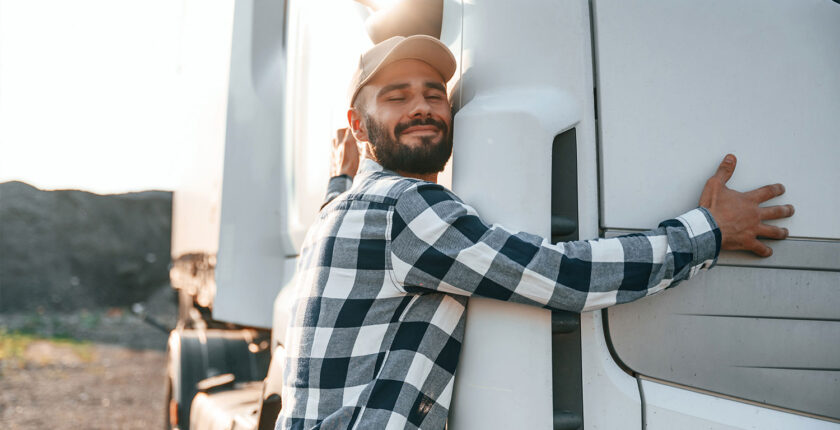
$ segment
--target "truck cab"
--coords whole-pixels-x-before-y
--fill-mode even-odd
[[[454,111],[454,153],[440,179],[488,222],[562,241],[608,237],[641,231],[695,207],[703,185],[725,153],[736,153],[740,162],[729,187],[744,191],[775,181],[785,184],[788,192],[771,204],[795,204],[796,216],[776,223],[790,230],[790,239],[772,242],[773,257],[762,259],[740,252],[722,252],[715,268],[663,294],[600,311],[572,314],[477,298],[469,299],[466,330],[448,423],[450,429],[540,428],[545,429],[817,429],[840,428],[840,295],[840,123],[840,4],[830,0],[775,0],[758,3],[597,0],[515,2],[443,0],[422,3],[440,20],[438,37],[454,53],[459,67],[448,86]],[[204,89],[224,95],[225,128],[216,122],[204,152],[194,161],[196,179],[175,195],[172,280],[181,297],[181,325],[171,334],[167,426],[183,428],[272,428],[281,402],[283,340],[299,248],[321,205],[327,185],[330,141],[336,129],[346,127],[347,87],[360,55],[381,36],[375,23],[405,18],[346,0],[265,2],[238,0],[231,15],[230,42],[226,84]]]

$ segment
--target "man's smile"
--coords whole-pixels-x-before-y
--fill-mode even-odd
[[[447,126],[441,121],[431,118],[416,119],[403,123],[398,124],[394,130],[394,135],[397,140],[403,137],[412,137],[424,140],[428,138],[435,138],[446,134]]]
[[[399,134],[403,135],[426,136],[433,136],[443,131],[437,126],[435,125],[416,125],[407,128]]]

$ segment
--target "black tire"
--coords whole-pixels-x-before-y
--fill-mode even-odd
[[[260,332],[250,329],[233,329],[229,330],[211,329],[206,330],[188,329],[179,329],[171,331],[167,351],[167,385],[167,401],[171,406],[173,399],[178,407],[167,407],[166,415],[167,419],[173,415],[177,415],[177,427],[168,420],[169,429],[189,429],[191,403],[198,392],[197,384],[203,379],[225,373],[233,374],[237,382],[262,381],[265,377],[269,366],[270,356],[268,348],[252,351],[250,347],[254,342],[268,344],[269,331]]]

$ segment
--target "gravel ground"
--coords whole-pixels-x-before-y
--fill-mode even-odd
[[[163,427],[164,415],[165,350],[167,334],[143,321],[125,309],[115,308],[60,314],[34,313],[0,314],[0,426],[4,429],[151,429]],[[173,327],[175,320],[175,308],[170,291],[163,290],[146,303],[146,308],[166,326]]]
[[[145,429],[163,428],[164,410],[165,353],[158,350],[137,350],[119,346],[95,344],[85,344],[89,357],[84,357],[67,346],[48,341],[33,341],[26,350],[26,362],[21,366],[3,366],[0,381],[0,420],[6,429]]]

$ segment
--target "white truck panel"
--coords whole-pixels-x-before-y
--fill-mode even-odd
[[[217,292],[212,315],[215,319],[256,327],[270,327],[272,322],[272,303],[284,280],[284,260],[292,251],[285,227],[286,209],[282,188],[284,167],[282,146],[284,53],[282,43],[284,12],[283,3],[244,1],[236,2],[231,60],[220,235],[216,271]]]
[[[449,26],[462,24],[460,52],[460,80],[453,95],[456,105],[453,165],[453,190],[480,213],[486,221],[550,237],[552,139],[558,134],[575,126],[577,139],[579,233],[583,239],[597,237],[597,187],[593,89],[588,2],[583,1],[559,3],[546,1],[522,3],[498,1],[462,2],[463,20],[447,19],[445,8],[443,39],[448,43],[457,43]],[[551,336],[549,312],[540,309],[473,298],[468,307],[465,341],[462,349],[449,424],[451,428],[551,428]],[[587,428],[612,428],[642,425],[626,417],[640,417],[640,401],[635,380],[623,373],[610,358],[602,336],[593,336],[591,327],[582,331],[584,359],[584,422]],[[607,403],[622,416],[602,414],[602,405]],[[597,405],[588,401],[593,394],[601,396]],[[497,409],[487,405],[507,405]]]
[[[792,429],[803,430],[840,430],[840,424],[780,411],[674,387],[649,380],[643,379],[641,384],[645,399],[646,430],[669,430],[673,429],[692,430],[786,430]]]
[[[550,312],[536,308],[479,298],[471,298],[467,310],[467,326],[456,379],[453,406],[450,417],[451,428],[516,428],[549,428],[552,411],[550,378],[532,377],[551,374]],[[543,124],[528,108],[525,100],[534,101],[535,93],[527,96],[503,93],[498,96],[478,96],[462,108],[455,120],[456,151],[454,155],[453,188],[488,221],[504,222],[529,231],[548,236],[550,223],[550,182],[546,180],[532,183],[515,169],[506,166],[525,166],[528,160],[541,160],[529,168],[543,178],[550,178],[550,150],[555,124]],[[531,145],[523,144],[521,150],[507,152],[506,143],[520,137]],[[559,116],[573,124],[577,117],[576,112],[559,112]],[[487,409],[484,405],[507,405],[503,408]],[[500,195],[511,203],[498,205]],[[542,107],[549,107],[555,100],[548,98]],[[563,102],[563,95],[557,92],[556,96]],[[471,163],[458,163],[468,159]]]
[[[840,104],[840,5],[830,0],[776,0],[760,2],[734,2],[723,0],[696,2],[596,0],[595,14],[602,159],[602,227],[644,230],[696,206],[702,186],[726,153],[734,152],[740,161],[729,186],[742,192],[776,180],[786,185],[787,193],[771,203],[792,203],[798,208],[795,217],[775,223],[789,228],[792,236],[840,239],[840,225],[832,215],[840,212],[840,140]]]
[[[182,33],[176,103],[182,116],[179,120],[176,139],[184,145],[187,158],[179,161],[183,171],[178,189],[173,195],[172,243],[170,252],[174,258],[190,253],[217,254],[221,205],[222,173],[225,133],[225,117],[227,109],[231,35],[233,10],[233,1],[209,3],[193,0],[184,3],[184,29]],[[205,49],[210,45],[215,49]]]
[[[603,324],[602,311],[595,311],[581,314],[581,348],[583,368],[584,422],[586,430],[642,429],[642,406],[637,380],[625,372],[617,365],[609,351]]]

